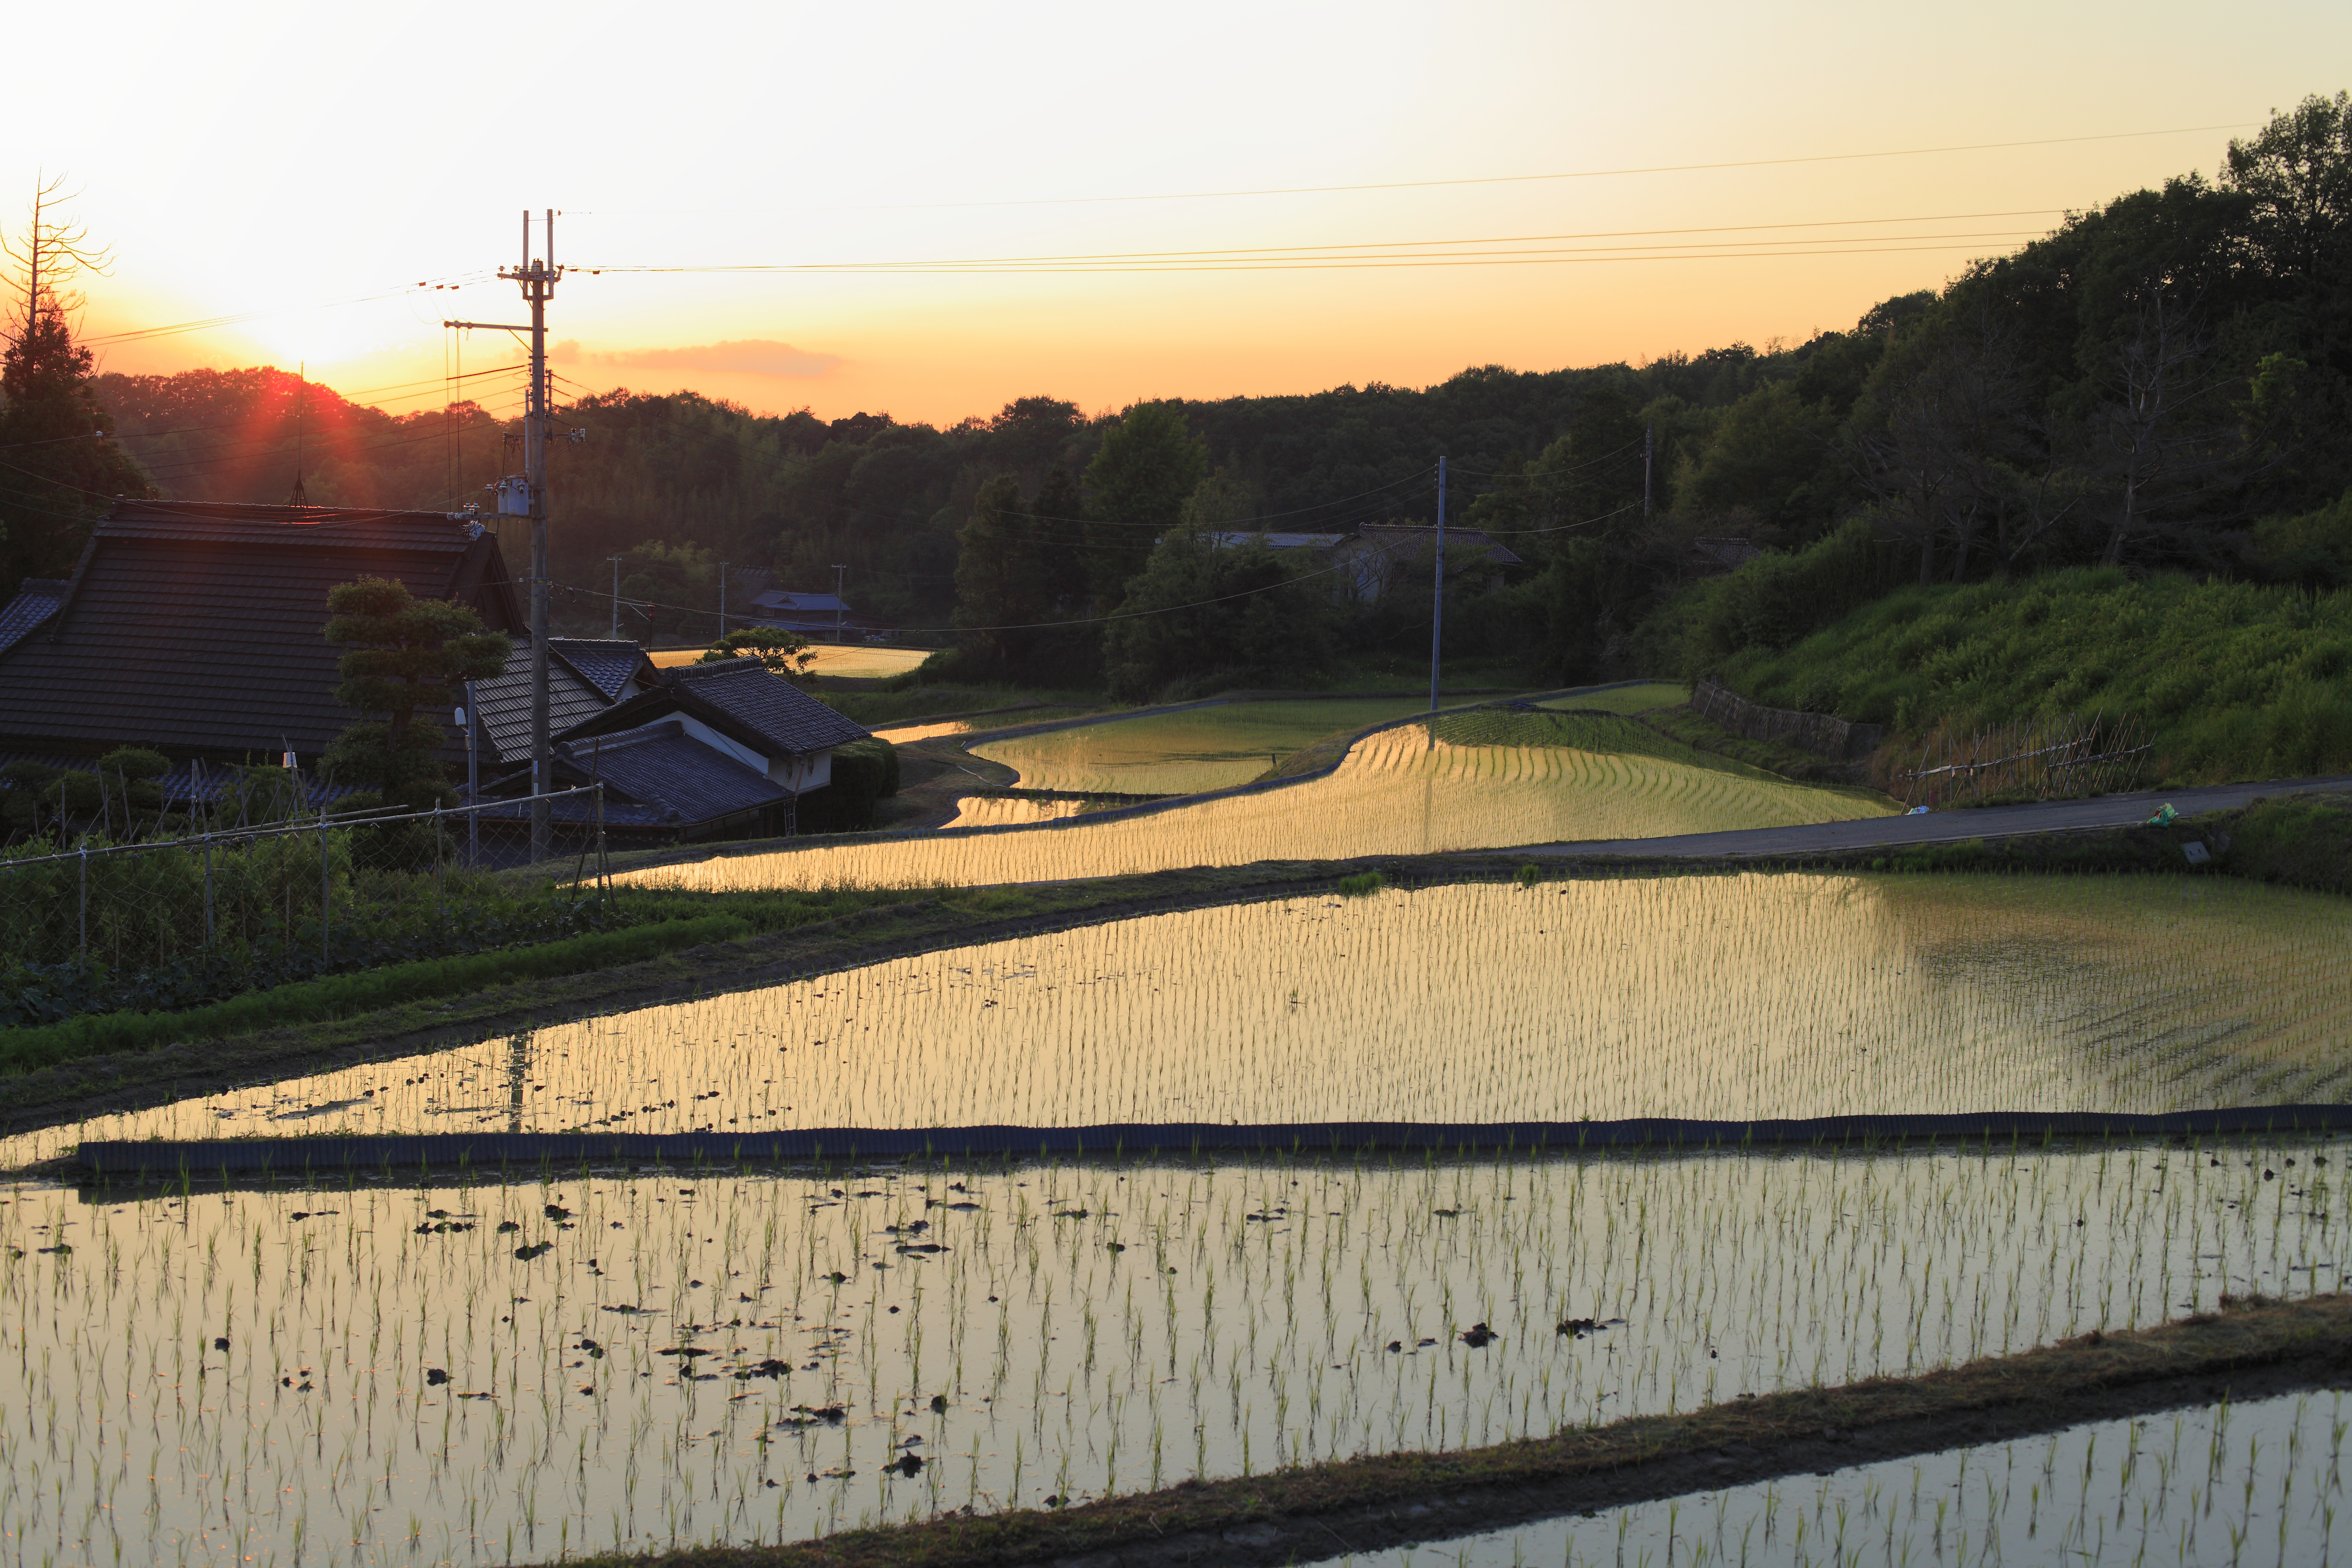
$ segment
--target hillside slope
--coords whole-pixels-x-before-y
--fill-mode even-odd
[[[2292,587],[2206,581],[2172,574],[2137,578],[2118,569],[2075,569],[2009,581],[1898,590],[1782,648],[1751,647],[1725,658],[1719,673],[1730,687],[1769,705],[1823,711],[1889,726],[1897,743],[1940,722],[1954,728],[2070,713],[2130,715],[2147,723],[2155,750],[2148,783],[2185,784],[2352,772],[2352,594],[2313,595]]]

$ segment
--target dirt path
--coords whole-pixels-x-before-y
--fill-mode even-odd
[[[2242,807],[2259,797],[2309,792],[2352,789],[2352,774],[2326,777],[2147,791],[2088,799],[1953,810],[1925,815],[1867,818],[1792,826],[1728,831],[1666,837],[1553,843],[1510,850],[1476,851],[1477,855],[1517,854],[1538,859],[1623,857],[1667,860],[1765,857],[1784,858],[2124,826],[2144,823],[2161,805],[2171,803],[2181,815]]]

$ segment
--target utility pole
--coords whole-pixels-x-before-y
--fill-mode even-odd
[[[551,784],[552,761],[550,728],[548,625],[550,570],[545,477],[549,392],[545,351],[545,308],[562,271],[553,262],[552,209],[544,210],[545,256],[531,258],[530,213],[522,213],[521,254],[516,268],[499,269],[499,278],[518,282],[532,313],[529,326],[445,320],[444,328],[491,330],[530,334],[530,377],[524,417],[525,486],[530,531],[530,625],[532,645],[532,801],[530,819],[530,849],[533,861],[546,858],[551,850],[548,794]]]
[[[719,639],[723,640],[727,634],[727,591],[730,563],[722,561],[719,563]]]
[[[836,574],[836,628],[835,644],[840,645],[845,641],[845,629],[844,626],[845,606],[842,598],[845,564],[835,563],[833,567]]]
[[[1435,541],[1430,685],[1430,710],[1434,712],[1439,707],[1440,665],[1442,638],[1446,459],[1442,455],[1439,460]]]
[[[613,568],[612,579],[613,584],[611,598],[611,626],[610,637],[618,640],[618,613],[620,606],[620,568],[623,557],[616,555],[608,559]]]
[[[1644,479],[1643,510],[1645,520],[1650,516],[1652,502],[1652,481],[1654,428],[1654,421],[1645,424],[1643,448]]]

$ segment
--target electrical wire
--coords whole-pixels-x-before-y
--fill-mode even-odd
[[[822,212],[948,210],[1192,201],[1521,184],[1807,164],[2008,150],[2250,129],[2252,122],[2232,122],[2200,126],[1989,142],[1666,165],[1631,166],[1542,174],[1120,195],[1015,199],[908,204],[875,204],[792,209]],[[578,216],[588,216],[594,209],[583,209]]]

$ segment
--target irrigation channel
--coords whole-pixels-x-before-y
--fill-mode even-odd
[[[1867,1568],[1971,1563],[2196,1564],[2329,1563],[2337,1548],[2352,1549],[2352,1510],[2344,1510],[2345,1437],[2352,1428],[2352,1399],[2336,1388],[2105,1421],[2012,1441],[1727,1489],[1399,1550],[1328,1558],[1318,1568],[1517,1568],[1522,1564],[1820,1563]]]

